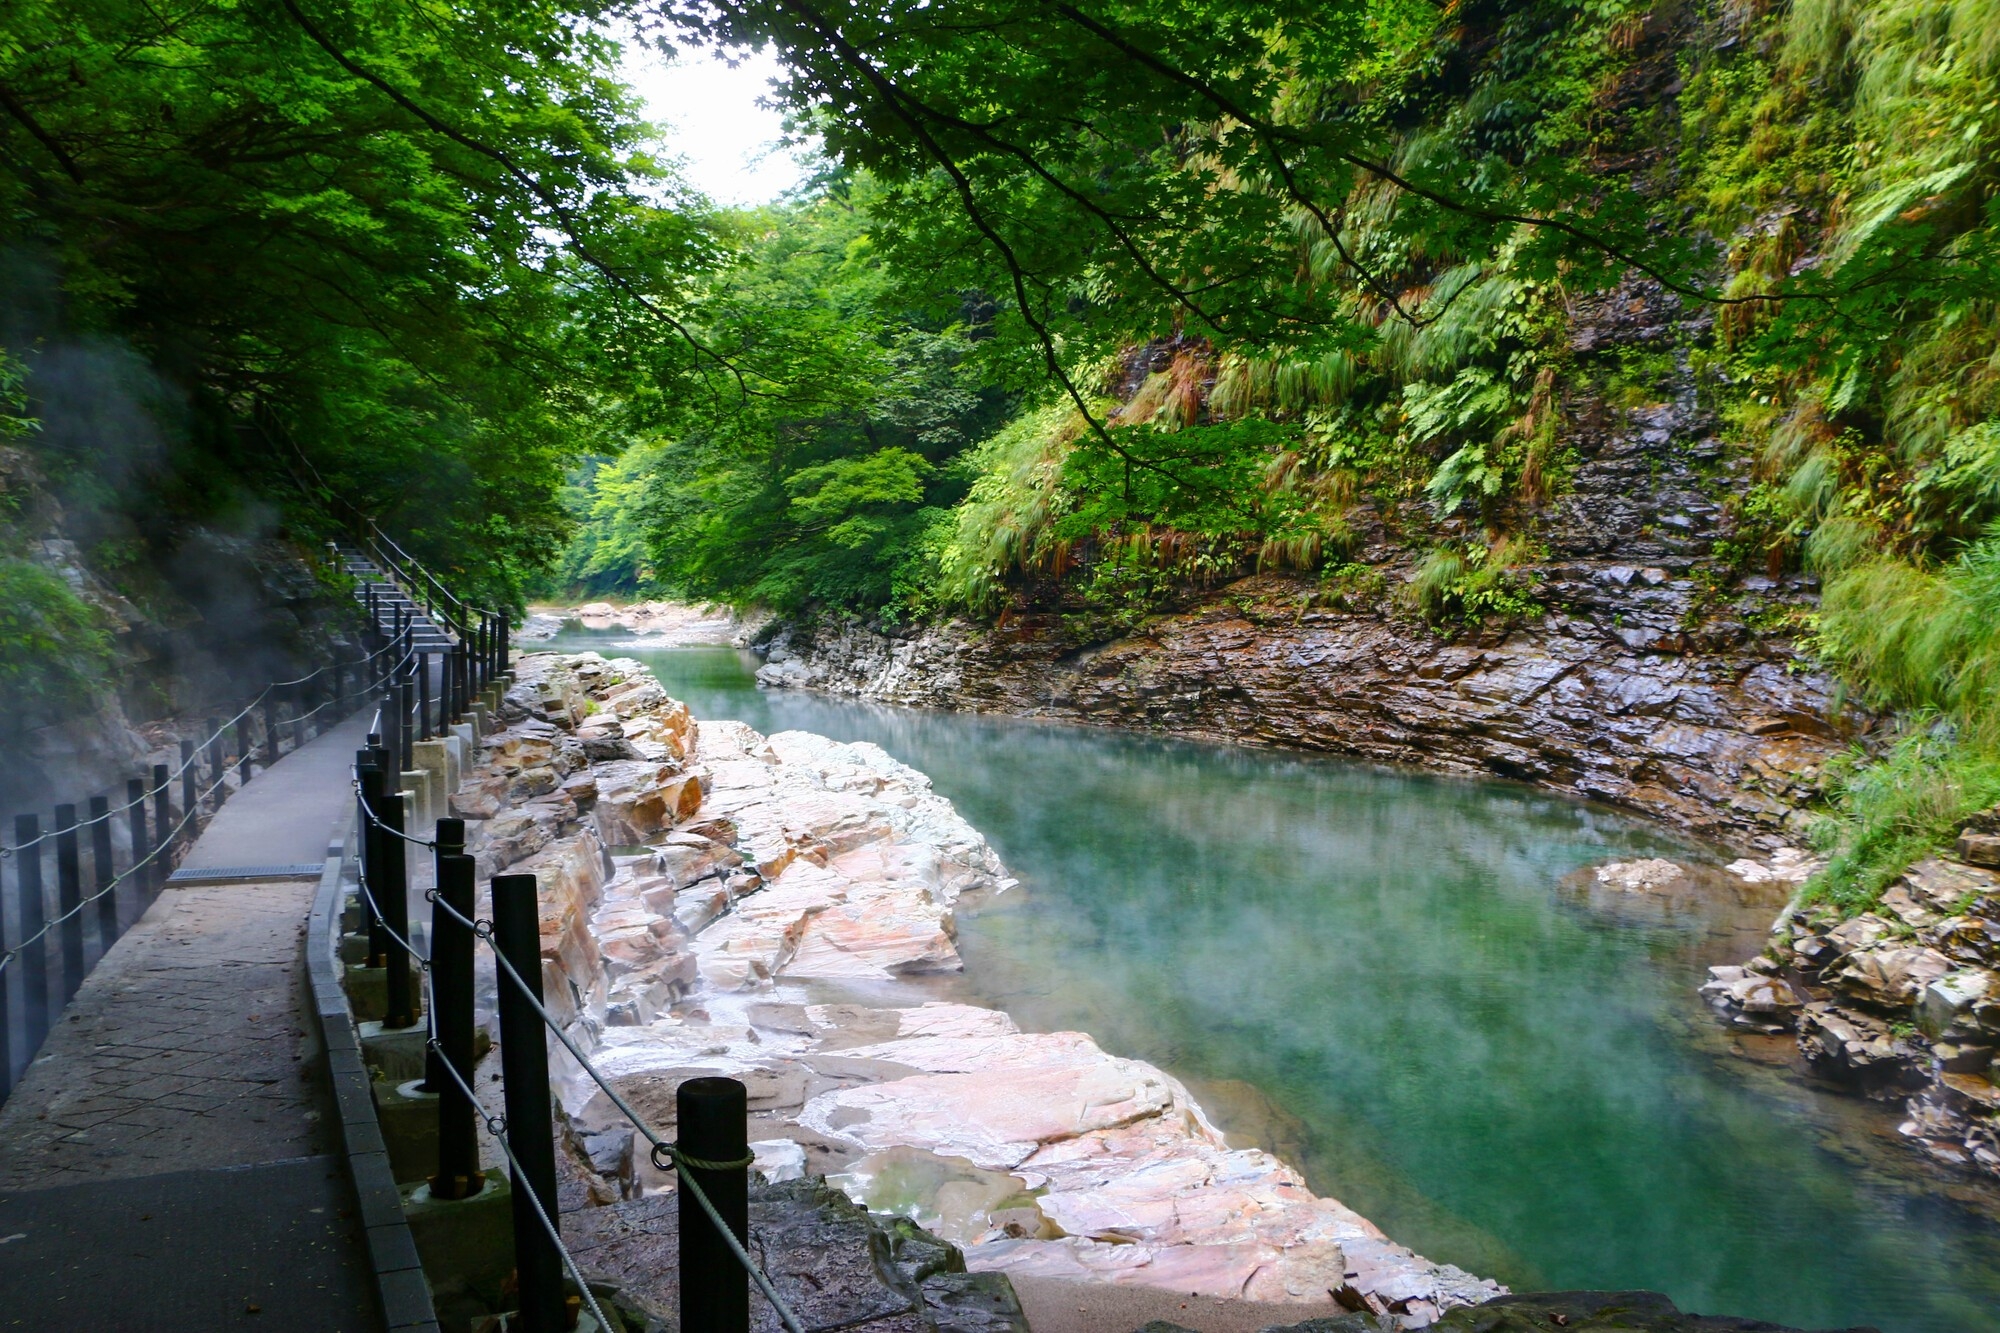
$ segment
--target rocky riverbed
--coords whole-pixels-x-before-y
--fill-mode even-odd
[[[1843,920],[1831,906],[1793,903],[1776,919],[1766,951],[1740,966],[1715,966],[1703,991],[1728,1023],[1767,1035],[1794,1034],[1801,1060],[1812,1072],[1853,1092],[1903,1107],[1900,1135],[1938,1164],[1982,1176],[2000,1177],[2000,1022],[2000,836],[2000,810],[1965,830],[1954,858],[1934,857],[1916,864],[1884,893],[1877,908]],[[1774,868],[1804,878],[1796,862]],[[1745,862],[1753,874],[1774,869]]]
[[[484,758],[458,798],[482,872],[534,871],[542,882],[545,992],[570,1034],[634,1105],[670,1134],[674,1086],[694,1074],[727,1074],[748,1084],[759,1167],[773,1180],[820,1173],[875,1211],[909,1216],[959,1246],[971,1270],[1074,1278],[1271,1301],[1344,1303],[1421,1327],[1446,1310],[1499,1295],[1499,1285],[1413,1254],[1336,1200],[1315,1196],[1297,1171],[1261,1149],[1232,1147],[1182,1085],[1159,1068],[1104,1051],[1082,1032],[1024,1033],[1004,1012],[936,999],[925,979],[960,969],[953,915],[959,904],[1012,887],[994,851],[920,775],[874,746],[695,720],[635,662],[586,655],[524,654]],[[612,1207],[671,1188],[603,1094],[573,1065],[556,1074],[570,1141],[593,1198]]]
[[[552,639],[569,620],[591,630],[624,629],[650,647],[746,642],[769,622],[769,615],[757,612],[741,613],[724,604],[706,603],[695,604],[656,600],[622,604],[600,601],[573,606],[531,606],[528,620],[513,633],[518,643],[532,644]]]

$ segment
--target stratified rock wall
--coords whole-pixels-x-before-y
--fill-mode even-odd
[[[854,624],[794,628],[773,639],[760,680],[925,707],[1065,718],[1211,739],[1322,750],[1373,760],[1518,779],[1628,807],[1690,831],[1737,845],[1775,845],[1798,836],[1823,763],[1849,743],[1831,716],[1828,681],[1815,674],[1793,674],[1788,656],[1750,644],[1719,651],[1685,643],[1675,624],[1694,584],[1664,567],[1581,561],[1545,571],[1545,590],[1562,598],[1563,610],[1521,627],[1443,637],[1407,620],[1376,613],[1297,609],[1306,584],[1272,575],[1247,578],[1192,612],[1157,620],[1141,634],[1099,645],[1078,645],[1056,617],[1017,617],[995,631],[955,622],[893,639]]]
[[[1907,1141],[1939,1164],[2000,1177],[2000,873],[1962,862],[1932,857],[1913,866],[1886,891],[1875,909],[1844,920],[1831,906],[1791,906],[1776,920],[1766,952],[1743,966],[1714,967],[1703,993],[1731,1024],[1770,1033],[1795,1032],[1804,1061],[1819,1075],[1852,1091],[1905,1106],[1900,1131]]]
[[[1716,543],[1736,535],[1728,501],[1749,487],[1745,451],[1724,446],[1680,349],[1705,331],[1655,287],[1637,283],[1581,305],[1572,341],[1581,360],[1626,349],[1668,355],[1677,368],[1655,387],[1657,401],[1616,409],[1574,386],[1564,401],[1564,437],[1576,460],[1554,500],[1509,517],[1546,555],[1521,571],[1546,614],[1482,628],[1432,628],[1396,606],[1397,592],[1432,541],[1478,537],[1457,520],[1436,521],[1412,505],[1393,515],[1362,506],[1354,516],[1366,539],[1344,582],[1265,574],[1239,580],[1124,637],[1109,637],[1081,610],[1010,612],[992,629],[956,621],[880,633],[852,621],[785,625],[765,643],[764,683],[850,693],[911,706],[1058,717],[1218,740],[1299,747],[1468,774],[1499,775],[1625,806],[1693,832],[1745,847],[1796,841],[1823,762],[1847,746],[1865,717],[1836,716],[1832,682],[1795,653],[1785,626],[1815,603],[1811,579],[1744,575],[1716,557]]]

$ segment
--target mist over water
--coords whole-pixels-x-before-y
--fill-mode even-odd
[[[1813,1329],[1870,1324],[1892,1333],[2000,1332],[2000,1227],[1945,1198],[1945,1183],[1888,1140],[1894,1118],[1738,1056],[1694,992],[1706,965],[1753,953],[1783,897],[1709,874],[1700,892],[1659,900],[1596,889],[1580,871],[1602,861],[1658,854],[1712,868],[1718,857],[1639,821],[1511,784],[1456,781],[1280,753],[1194,744],[1120,732],[905,710],[753,686],[754,658],[722,647],[645,651],[618,634],[571,633],[557,645],[641,659],[700,717],[874,742],[926,774],[991,841],[1022,887],[959,911],[966,974],[952,990],[1008,1009],[1026,1028],[1087,1030],[1108,1050],[1153,1061],[1188,1082],[1234,1142],[1269,1147],[1406,1245],[1523,1289],[1654,1288],[1692,1311],[1746,1315]]]

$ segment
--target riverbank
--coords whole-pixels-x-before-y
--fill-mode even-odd
[[[1805,1070],[1851,1093],[1904,1109],[1897,1134],[1936,1166],[1990,1182],[2000,1179],[2000,1011],[2000,876],[1993,868],[1935,856],[1915,865],[1884,893],[1877,908],[1846,919],[1830,906],[1792,903],[1776,918],[1765,950],[1742,965],[1713,966],[1703,992],[1724,1020],[1739,1030],[1795,1040],[1792,1050]],[[1977,832],[1960,840],[1963,855],[1987,855],[1988,847]]]
[[[1526,1289],[1653,1288],[1692,1310],[1728,1310],[1802,1328],[1864,1323],[1897,1333],[2000,1332],[2000,1231],[1906,1152],[1888,1107],[1832,1093],[1754,1060],[1775,1041],[1721,1027],[1696,993],[1709,967],[1755,954],[1794,885],[1748,882],[1723,870],[1732,858],[1639,818],[1510,782],[1439,777],[1271,748],[1212,745],[1122,729],[891,707],[818,691],[759,688],[755,654],[723,645],[649,650],[623,631],[569,629],[557,646],[638,658],[701,718],[740,718],[766,736],[794,730],[875,744],[923,772],[1002,853],[1023,886],[955,908],[955,940],[968,971],[910,979],[943,999],[1006,1010],[1027,1030],[1090,1032],[1102,1048],[1172,1071],[1234,1144],[1262,1146],[1415,1250]],[[1600,883],[1593,868],[1655,857],[1693,868],[1698,883],[1665,894]]]
[[[737,1076],[749,1085],[760,1167],[777,1179],[804,1171],[826,1175],[875,1210],[908,1215],[960,1246],[971,1269],[1319,1306],[1332,1296],[1420,1327],[1444,1310],[1499,1294],[1498,1285],[1414,1254],[1336,1200],[1316,1196],[1293,1168],[1263,1150],[1231,1148],[1185,1087],[1153,1065],[1110,1054],[1081,1032],[1025,1033],[1002,1011],[936,998],[923,982],[960,969],[953,910],[962,900],[1003,894],[1011,884],[992,849],[919,774],[872,745],[844,745],[798,731],[765,736],[738,722],[697,722],[634,661],[527,653],[480,771],[459,796],[482,872],[533,870],[543,881],[545,951],[558,1018],[637,1107],[663,1112],[678,1081],[698,1073]],[[605,1201],[641,1199],[668,1186],[596,1088],[572,1068],[557,1078],[579,1159]]]
[[[1542,590],[1560,610],[1531,621],[1443,632],[1369,602],[1353,608],[1312,581],[1272,573],[1232,583],[1183,613],[1156,617],[1126,635],[1102,635],[1081,619],[1054,614],[1017,614],[990,628],[954,620],[884,633],[850,620],[783,624],[763,644],[765,685],[822,690],[907,706],[1054,718],[1222,741],[1305,749],[1464,775],[1499,776],[1631,809],[1672,827],[1743,850],[1802,842],[1825,763],[1851,746],[1863,718],[1837,711],[1832,680],[1797,661],[1787,640],[1754,633],[1744,623],[1806,593],[1762,580],[1719,601],[1689,560],[1662,555],[1658,565],[1636,566],[1609,557],[1544,568]]]
[[[616,629],[631,633],[635,641],[658,647],[729,643],[746,644],[769,624],[772,616],[762,611],[740,612],[719,602],[693,604],[660,600],[620,603],[601,600],[578,605],[530,604],[527,619],[514,633],[515,642],[529,646],[546,642],[559,634],[567,622],[592,630]]]

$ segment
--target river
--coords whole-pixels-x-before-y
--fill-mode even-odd
[[[1234,1142],[1270,1148],[1406,1246],[1523,1289],[1644,1288],[1666,1292],[1685,1310],[1742,1315],[1814,1329],[1869,1324],[1891,1333],[2000,1333],[2000,1225],[1948,1198],[1943,1183],[1887,1139],[1894,1120],[1743,1053],[1694,994],[1707,965],[1753,954],[1781,899],[1716,873],[1717,855],[1636,819],[1509,783],[1454,780],[1314,757],[1027,721],[922,712],[754,686],[752,656],[725,648],[646,649],[624,633],[571,629],[552,646],[639,658],[702,719],[738,718],[766,733],[793,728],[877,745],[925,773],[992,842],[1021,887],[959,914],[963,997],[1004,1007],[1027,1029],[1088,1031],[1107,1050],[1152,1061],[1185,1080]],[[1663,900],[1595,889],[1581,870],[1598,862],[1659,854],[1703,867],[1705,891]]]

